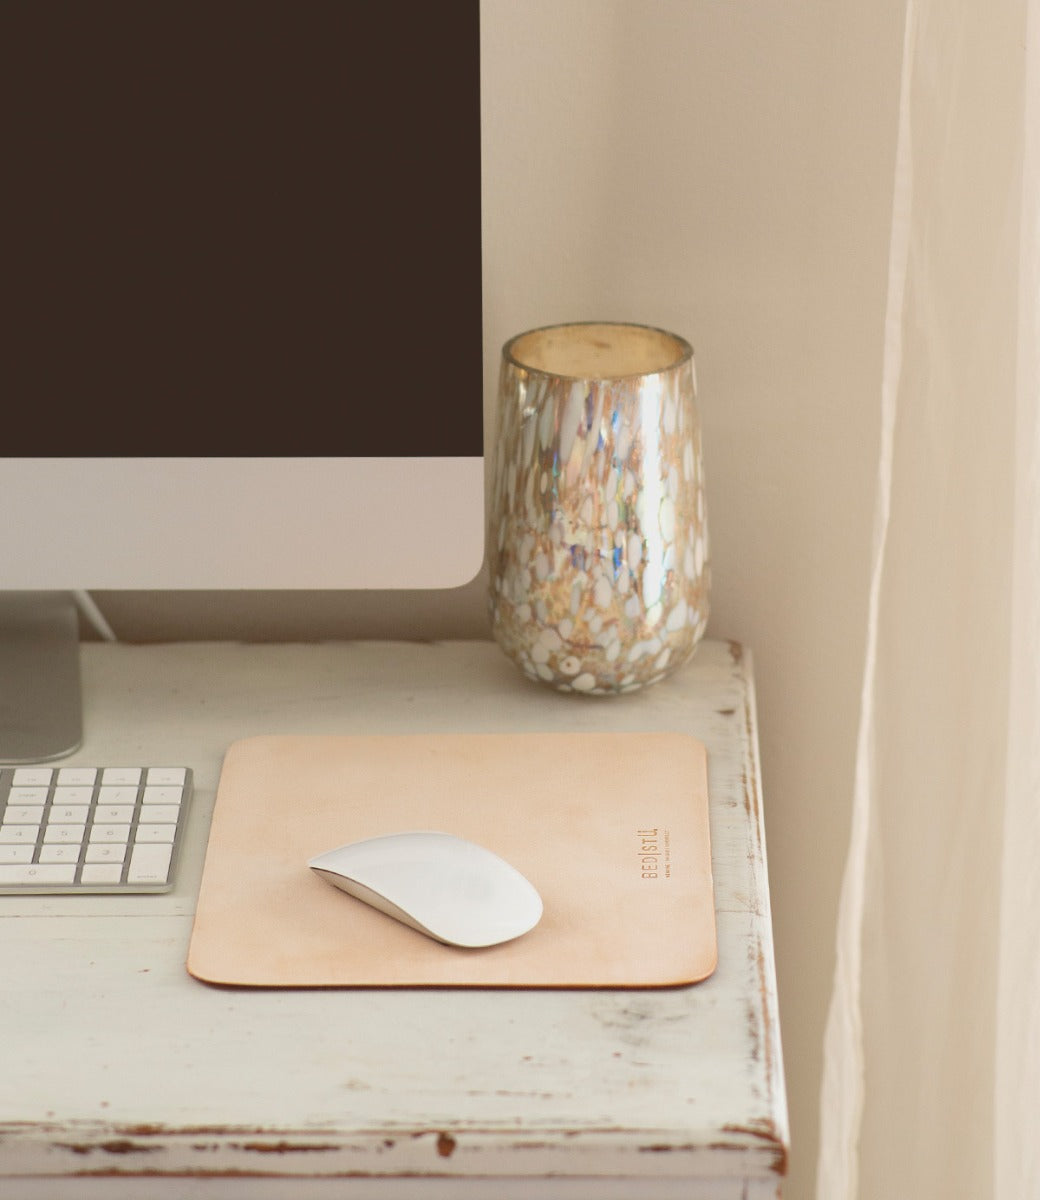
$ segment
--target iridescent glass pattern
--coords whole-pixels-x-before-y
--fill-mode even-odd
[[[492,628],[496,640],[527,676],[565,690],[594,694],[626,692],[656,681],[687,660],[706,629],[709,595],[708,543],[700,436],[692,348],[681,337],[644,326],[588,323],[534,330],[512,339],[502,350],[499,415],[488,542]]]

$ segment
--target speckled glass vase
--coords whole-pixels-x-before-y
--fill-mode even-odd
[[[625,693],[661,679],[689,658],[706,629],[709,600],[708,540],[693,353],[685,339],[661,330],[630,324],[584,323],[541,328],[520,334],[505,345],[501,364],[498,429],[488,539],[491,620],[495,639],[527,676],[564,690],[593,694]]]

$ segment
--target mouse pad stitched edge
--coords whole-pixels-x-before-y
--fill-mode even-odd
[[[691,735],[671,733],[265,736],[232,743],[223,764],[187,962],[188,972],[206,983],[260,987],[399,986],[644,987],[696,983],[715,970],[717,952],[710,855],[705,748]],[[536,929],[512,942],[475,951],[437,943],[324,882],[305,865],[314,854],[366,837],[414,829],[440,829],[484,845],[517,867],[539,890],[546,910]]]

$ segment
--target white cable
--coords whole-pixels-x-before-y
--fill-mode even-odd
[[[105,617],[88,591],[82,590],[73,590],[73,596],[80,611],[102,640],[115,643],[118,639]]]

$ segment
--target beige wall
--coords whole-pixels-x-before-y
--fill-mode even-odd
[[[903,0],[482,0],[486,397],[494,398],[498,348],[510,334],[534,325],[565,319],[629,319],[674,329],[696,345],[704,427],[714,571],[712,636],[739,639],[752,649],[757,667],[769,853],[794,1154],[786,1198],[800,1200],[812,1194],[821,1043],[833,962],[834,918],[848,829],[872,513],[891,176],[902,30]],[[479,580],[457,595],[102,594],[97,597],[118,633],[126,638],[398,636],[485,637],[483,586]]]

